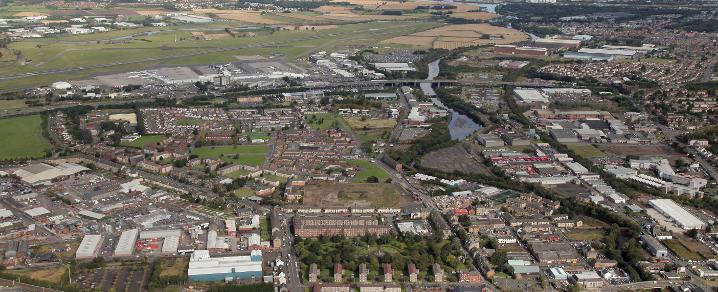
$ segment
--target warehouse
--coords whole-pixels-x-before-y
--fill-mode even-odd
[[[578,50],[579,53],[598,54],[613,56],[615,58],[631,59],[636,56],[637,52],[633,50],[610,49],[599,49],[583,48]]]
[[[536,89],[531,89],[517,88],[513,90],[514,95],[520,102],[527,103],[549,103],[549,99],[540,91]]]
[[[193,281],[232,281],[237,280],[262,279],[262,254],[260,250],[256,250],[252,251],[250,256],[237,256],[210,258],[208,250],[197,250],[191,256],[188,269],[188,276]]]
[[[158,230],[156,231],[145,231],[141,232],[139,238],[142,239],[156,239],[163,238],[162,254],[169,254],[176,253],[178,249],[181,232],[180,230]]]
[[[649,201],[650,206],[651,206],[665,216],[673,220],[677,225],[685,230],[698,229],[703,229],[706,225],[706,223],[696,217],[677,204],[673,200],[667,199],[655,199]]]
[[[139,229],[133,229],[127,230],[122,232],[120,237],[118,240],[117,245],[114,252],[114,256],[117,257],[132,256],[134,247],[139,235]]]
[[[85,235],[78,248],[76,252],[76,259],[91,259],[97,257],[103,239],[101,235]]]

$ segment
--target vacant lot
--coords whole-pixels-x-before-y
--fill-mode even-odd
[[[631,145],[609,144],[603,144],[599,146],[599,149],[607,153],[612,154],[623,156],[633,155],[646,157],[653,156],[666,156],[681,155],[666,145]]]
[[[383,169],[371,162],[366,160],[358,160],[352,160],[346,161],[351,165],[359,169],[358,173],[355,175],[354,180],[356,182],[366,182],[367,178],[371,176],[377,177],[378,181],[382,182],[389,178],[389,175]]]
[[[470,174],[487,174],[489,171],[487,167],[483,165],[479,158],[471,154],[465,149],[463,144],[456,144],[456,145],[429,153],[425,155],[421,158],[420,164],[424,167],[432,168],[447,172],[453,172],[455,171]]]
[[[216,15],[221,18],[239,21],[243,22],[263,24],[280,24],[284,22],[282,22],[267,18],[264,17],[262,12],[258,11],[232,10],[206,9],[195,9],[194,12],[201,14],[207,14],[212,13]]]
[[[31,278],[35,280],[44,281],[52,283],[60,283],[64,276],[67,269],[67,266],[53,266],[37,269],[29,269],[9,270],[5,271],[19,276],[23,276]]]
[[[579,143],[567,143],[566,146],[580,156],[587,158],[594,158],[605,157],[607,153],[605,153],[591,144]]]
[[[245,187],[240,188],[236,189],[233,192],[234,196],[241,199],[242,198],[250,197],[251,196],[255,194],[255,192],[253,189]]]
[[[47,139],[43,136],[42,123],[42,118],[38,115],[26,116],[0,120],[0,136],[2,140],[0,143],[0,160],[32,158],[40,158],[44,156],[46,151],[52,150],[52,146]]]
[[[509,44],[527,40],[528,36],[518,30],[495,26],[487,24],[462,24],[458,25],[448,25],[404,36],[396,37],[388,40],[385,42],[435,48],[453,49],[463,47],[478,45],[505,44]]]
[[[305,188],[305,194],[303,200],[304,205],[310,206],[334,208],[348,207],[369,208],[400,207],[406,202],[394,185],[387,183],[362,183],[346,184],[324,183],[308,184]]]
[[[569,240],[576,241],[599,241],[603,239],[605,233],[603,229],[585,230],[578,229],[565,233],[565,235]]]
[[[264,163],[268,149],[267,145],[237,145],[233,146],[206,146],[192,149],[192,154],[198,155],[201,158],[218,158],[225,162],[232,163],[256,166],[260,166]]]
[[[129,142],[121,142],[120,145],[123,146],[137,148],[144,148],[145,146],[161,142],[167,138],[165,135],[145,135],[133,141]]]
[[[344,118],[352,129],[373,129],[388,128],[392,128],[396,125],[396,121],[392,119],[366,119],[362,120],[361,118],[351,117]]]
[[[677,239],[670,239],[668,240],[664,240],[663,242],[672,252],[678,256],[683,259],[690,260],[702,260],[705,258],[697,252],[690,249],[684,245],[683,245],[681,241]]]

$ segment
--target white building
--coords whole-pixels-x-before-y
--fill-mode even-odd
[[[101,235],[85,235],[78,248],[76,252],[76,259],[89,259],[97,257],[103,238]]]
[[[129,230],[123,231],[119,239],[118,240],[117,245],[114,252],[114,257],[119,257],[132,256],[134,248],[139,235],[139,229],[131,229]]]
[[[682,207],[676,204],[673,200],[667,199],[655,199],[649,201],[650,206],[658,211],[665,216],[673,220],[677,225],[685,230],[698,229],[703,229],[707,224],[686,210]]]

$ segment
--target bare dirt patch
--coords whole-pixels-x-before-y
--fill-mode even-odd
[[[306,185],[303,200],[303,205],[308,206],[327,208],[342,208],[351,207],[364,208],[371,207],[376,208],[399,207],[403,206],[406,201],[393,184],[386,183],[314,183]]]
[[[500,15],[492,13],[484,12],[456,12],[449,15],[449,16],[453,18],[459,18],[471,20],[490,20],[499,16]]]
[[[453,172],[455,171],[470,174],[487,174],[490,172],[481,162],[479,157],[469,153],[463,144],[459,144],[429,153],[422,157],[420,163],[422,167],[432,168],[447,172]]]
[[[597,147],[606,153],[623,156],[627,156],[632,155],[644,157],[659,156],[680,156],[680,154],[668,146],[662,145],[653,145],[613,144],[601,144]]]

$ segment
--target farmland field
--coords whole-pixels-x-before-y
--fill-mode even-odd
[[[338,207],[346,207],[369,208],[400,207],[406,202],[394,185],[387,183],[363,183],[341,184],[319,183],[317,184],[308,184],[305,188],[305,194],[303,198],[303,204],[307,206]]]
[[[452,49],[478,45],[503,44],[508,44],[515,43],[527,40],[528,36],[518,30],[484,24],[461,24],[457,25],[448,25],[404,36],[397,37],[384,41],[390,43],[410,45],[434,48]],[[501,35],[501,38],[494,39],[489,35]]]
[[[120,145],[123,146],[137,148],[143,148],[148,145],[161,142],[167,138],[165,135],[145,135],[133,141],[129,142],[121,142]]]
[[[0,160],[31,158],[40,158],[44,156],[46,152],[53,148],[49,141],[43,136],[42,129],[42,118],[38,115],[27,116],[5,119],[0,120],[0,137],[2,137],[3,142],[0,143]]]
[[[218,158],[225,162],[232,163],[256,166],[260,166],[264,163],[268,149],[267,145],[238,145],[234,146],[207,146],[194,148],[191,153],[197,155],[201,158]]]

